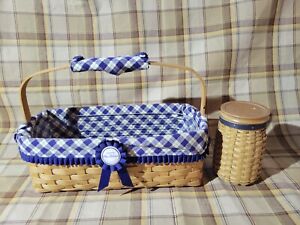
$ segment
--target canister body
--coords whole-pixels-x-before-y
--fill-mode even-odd
[[[267,138],[266,131],[266,124],[269,118],[268,110],[266,109],[266,115],[268,114],[264,119],[257,120],[248,118],[244,118],[240,113],[241,123],[234,114],[231,119],[230,114],[223,113],[226,107],[230,107],[230,101],[225,108],[221,106],[221,112],[218,124],[218,130],[216,136],[216,141],[214,151],[213,161],[214,169],[217,174],[222,180],[227,181],[233,184],[244,185],[248,185],[254,183],[260,177],[262,166],[262,161],[263,155],[266,149],[266,142]],[[251,103],[246,103],[251,107],[252,107]],[[244,122],[248,122],[248,125]]]

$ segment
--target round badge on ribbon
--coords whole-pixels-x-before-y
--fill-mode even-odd
[[[111,174],[111,172],[116,171],[118,172],[121,181],[124,186],[134,187],[133,186],[133,185],[129,175],[126,168],[126,152],[123,147],[123,145],[119,142],[115,140],[105,140],[101,142],[96,150],[96,163],[102,167],[102,171],[99,183],[98,190],[99,191],[103,189],[108,186]]]

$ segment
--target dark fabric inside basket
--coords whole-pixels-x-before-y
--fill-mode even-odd
[[[81,138],[82,136],[77,128],[73,126],[71,126],[67,124],[55,115],[49,111],[48,110],[43,113],[39,115],[35,118],[35,117],[32,118],[30,123],[32,127],[31,132],[31,136],[35,138]]]

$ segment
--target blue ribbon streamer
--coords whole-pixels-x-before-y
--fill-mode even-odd
[[[111,172],[110,170],[106,170],[102,169],[102,171],[98,187],[98,191],[102,190],[103,189],[108,186],[110,180]]]
[[[133,187],[133,185],[127,170],[124,166],[122,169],[118,171],[119,176],[123,185],[126,186]]]
[[[126,153],[124,149],[122,144],[117,141],[113,140],[105,140],[99,144],[99,146],[96,150],[96,163],[102,167],[102,170],[99,183],[98,190],[99,191],[103,189],[109,185],[110,175],[111,177],[111,172],[116,171],[118,172],[121,182],[124,186],[134,187],[133,186],[133,185],[127,170],[126,167]],[[102,152],[105,148],[110,146],[113,147],[119,151],[120,155],[120,161],[113,165],[109,165],[105,163],[101,157]]]

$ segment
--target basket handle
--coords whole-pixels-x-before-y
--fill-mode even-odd
[[[25,78],[25,80],[21,83],[19,92],[21,101],[21,105],[25,120],[28,122],[30,121],[31,115],[30,109],[28,103],[26,91],[27,86],[30,80],[33,78],[43,74],[67,69],[71,66],[68,64],[62,66],[54,68],[45,69],[32,74]],[[153,66],[156,66],[173,68],[186,72],[190,72],[198,78],[200,82],[201,90],[201,96],[200,111],[203,116],[205,114],[206,96],[206,86],[204,81],[200,75],[194,69],[187,67],[174,64],[168,64],[160,62],[154,61],[149,61],[148,63]]]
[[[144,70],[149,68],[149,59],[147,53],[141,52],[131,56],[118,56],[114,57],[98,58],[94,57],[85,59],[83,56],[76,56],[72,58],[70,65],[71,72],[97,71],[103,71],[117,76],[123,73],[130,72],[138,70]]]

